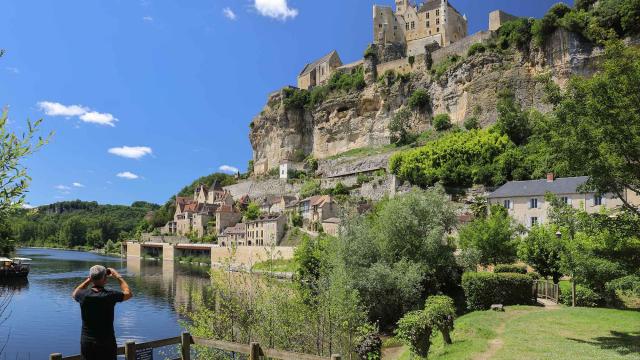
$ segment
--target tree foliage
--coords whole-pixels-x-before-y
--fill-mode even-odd
[[[551,136],[548,140],[548,147],[553,149],[556,161],[571,172],[581,172],[590,177],[584,189],[597,191],[603,194],[612,193],[622,200],[627,208],[640,214],[640,210],[626,200],[626,190],[640,192],[640,154],[640,94],[637,90],[640,86],[640,50],[627,48],[620,43],[611,43],[607,48],[602,70],[590,78],[575,77],[570,81],[566,90],[562,92],[555,106],[550,126]]]
[[[449,130],[452,126],[451,119],[449,115],[450,114],[445,113],[443,114],[439,114],[435,116],[433,120],[433,124],[434,128],[438,131],[444,131]]]
[[[412,116],[411,111],[407,108],[403,107],[395,113],[388,127],[391,134],[391,142],[395,144],[401,145],[405,145],[413,141],[413,137],[410,133],[410,124]]]
[[[555,283],[558,283],[562,273],[562,266],[561,262],[562,250],[562,245],[559,239],[557,239],[555,227],[539,225],[531,228],[528,233],[520,242],[518,248],[518,255],[520,259],[528,264],[538,272],[542,276],[546,278],[551,277]]]
[[[514,221],[499,204],[491,207],[491,213],[486,219],[482,218],[477,219],[461,228],[459,232],[459,245],[462,250],[474,249],[480,252],[480,264],[483,265],[509,263],[516,261],[516,226]]]

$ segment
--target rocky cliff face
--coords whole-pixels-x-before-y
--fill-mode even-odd
[[[517,99],[524,108],[534,108],[544,112],[551,108],[544,101],[543,87],[538,79],[539,75],[549,73],[558,84],[563,85],[571,75],[587,75],[593,73],[597,59],[603,50],[594,47],[575,35],[559,29],[547,42],[542,50],[526,54],[516,52],[507,54],[487,53],[471,56],[451,67],[438,79],[424,71],[416,71],[407,79],[372,83],[360,91],[331,93],[324,101],[315,107],[295,108],[284,106],[284,92],[273,93],[261,114],[252,121],[250,134],[257,174],[275,167],[283,160],[290,159],[301,150],[307,155],[322,159],[356,148],[389,144],[390,140],[388,125],[396,111],[404,105],[413,91],[420,88],[428,90],[432,103],[432,113],[414,116],[413,131],[423,131],[429,128],[432,115],[448,112],[454,122],[460,124],[469,116],[476,115],[484,126],[493,123],[497,119],[496,105],[498,92],[507,87],[513,90]]]

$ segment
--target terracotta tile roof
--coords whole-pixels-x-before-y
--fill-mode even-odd
[[[302,204],[302,202],[306,202],[308,201],[310,206],[321,206],[325,204],[326,203],[331,203],[332,199],[330,195],[317,195],[310,197],[301,201]]]

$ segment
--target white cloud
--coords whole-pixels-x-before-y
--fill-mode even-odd
[[[227,7],[223,9],[223,13],[225,17],[231,20],[236,20],[237,18],[237,16],[231,8]]]
[[[42,101],[37,104],[45,114],[49,116],[79,116],[85,114],[89,109],[80,105],[73,105],[67,106],[56,102]]]
[[[220,171],[228,173],[234,173],[234,174],[239,172],[239,169],[235,167],[228,165],[223,165],[219,167],[219,169]]]
[[[87,107],[80,105],[71,105],[67,106],[57,102],[43,101],[38,103],[39,108],[48,116],[67,116],[65,117],[77,116],[81,121],[114,127],[114,123],[119,120],[109,113],[101,113],[94,111]]]
[[[112,114],[106,113],[101,113],[93,111],[84,114],[79,117],[83,122],[93,123],[115,127],[114,122],[119,121]]]
[[[254,0],[254,5],[256,9],[260,14],[264,16],[273,18],[284,21],[288,18],[295,18],[298,14],[298,10],[289,7],[287,1],[288,0]]]
[[[139,178],[139,176],[135,174],[128,171],[124,171],[126,172],[121,172],[116,175],[118,177],[130,180],[134,180]]]
[[[23,203],[25,204],[22,204],[22,208],[25,209],[34,209],[34,206],[31,205],[27,203]]]
[[[73,184],[72,182],[73,187],[82,188],[83,188],[86,186],[78,182],[74,182]]]
[[[126,146],[116,147],[108,149],[108,153],[118,156],[134,159],[139,159],[147,155],[152,154],[152,150],[150,147],[142,146],[132,146],[134,147]]]
[[[145,16],[141,19],[145,22],[153,22],[154,20],[154,18],[150,16]]]
[[[69,186],[63,185],[56,185],[54,188],[61,191],[67,191],[71,189]]]

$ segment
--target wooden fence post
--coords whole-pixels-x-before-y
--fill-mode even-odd
[[[332,356],[331,354],[331,360],[341,360],[341,355],[337,354],[333,354]]]
[[[191,337],[190,333],[186,332],[183,332],[181,336],[181,359],[184,360],[190,360],[190,353]]]
[[[54,354],[50,354],[50,358],[48,359],[53,360],[61,360],[62,358],[62,354],[58,353],[52,353]]]
[[[250,345],[250,353],[249,360],[259,360],[261,349],[259,343],[255,342],[252,342]]]
[[[128,360],[136,360],[136,346],[134,341],[127,341],[125,344],[125,359]]]

